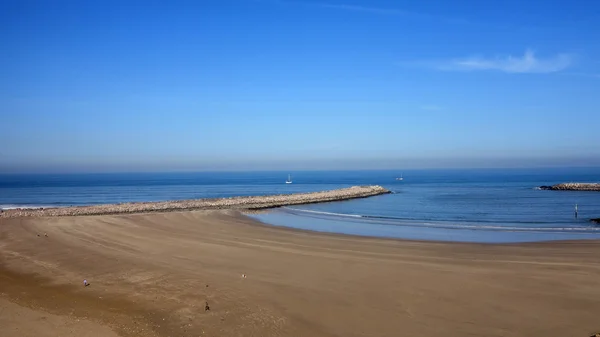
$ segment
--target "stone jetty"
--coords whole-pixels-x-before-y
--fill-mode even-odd
[[[390,191],[380,186],[354,186],[347,188],[317,192],[290,194],[223,198],[150,202],[139,202],[59,208],[31,209],[11,209],[0,213],[0,217],[28,217],[61,216],[102,215],[181,211],[190,210],[217,210],[221,209],[254,210],[273,208],[284,206],[337,201],[347,200],[367,197],[390,193]]]
[[[578,191],[600,191],[600,183],[563,183],[550,186],[542,186],[539,188],[543,190],[547,190]]]

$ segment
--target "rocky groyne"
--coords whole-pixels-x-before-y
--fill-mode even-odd
[[[600,218],[597,218],[589,220],[593,223],[598,224],[600,224]]]
[[[354,186],[348,188],[308,193],[288,194],[263,196],[240,197],[209,199],[183,200],[158,202],[143,202],[101,205],[58,208],[34,209],[18,209],[6,210],[0,213],[0,217],[28,217],[61,216],[101,215],[180,211],[189,210],[212,210],[227,209],[250,210],[264,209],[292,205],[339,201],[373,196],[390,193],[387,189],[380,186]]]
[[[542,186],[539,188],[543,190],[572,191],[600,191],[600,183],[563,183],[550,186]]]

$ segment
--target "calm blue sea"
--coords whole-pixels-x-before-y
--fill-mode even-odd
[[[591,224],[588,219],[600,216],[600,192],[566,192],[537,190],[538,186],[572,181],[583,182],[600,182],[600,168],[563,168],[558,169],[459,170],[353,171],[170,173],[38,175],[0,175],[0,208],[7,209],[18,207],[57,207],[138,201],[151,201],[291,193],[317,191],[359,185],[378,184],[390,189],[394,194],[341,202],[289,207],[254,216],[258,219],[269,224],[319,231],[372,236],[433,240],[488,242],[514,242],[568,239],[600,239],[600,228]],[[285,184],[288,173],[292,174],[293,184]],[[579,219],[574,218],[574,208],[577,203],[579,210]],[[404,181],[395,180],[401,173]]]

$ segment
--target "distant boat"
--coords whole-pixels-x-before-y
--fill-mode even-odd
[[[292,183],[291,176],[292,175],[288,175],[288,178],[285,183],[287,184],[291,184]]]
[[[401,181],[403,180],[402,173],[401,175],[398,179],[397,177],[396,180]]]

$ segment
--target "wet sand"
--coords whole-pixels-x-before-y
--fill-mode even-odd
[[[77,217],[0,218],[0,324],[3,336],[302,336],[586,336],[600,329],[600,242],[592,241],[499,245],[440,243],[377,239],[308,232],[265,226],[233,211],[190,211],[166,213]],[[83,279],[90,281],[90,286],[83,287]],[[205,311],[206,301],[211,310]]]

